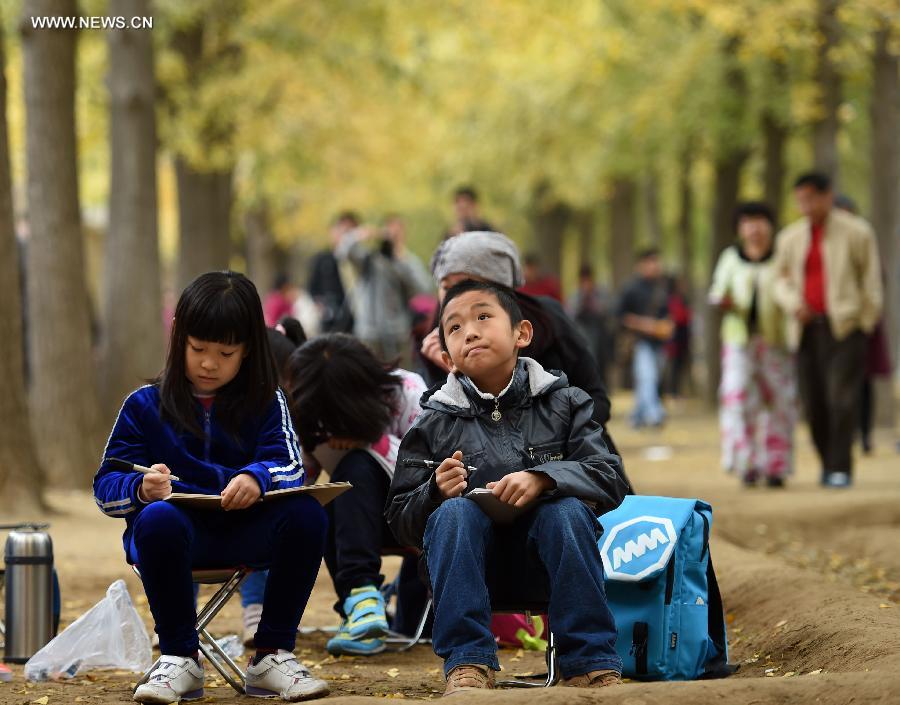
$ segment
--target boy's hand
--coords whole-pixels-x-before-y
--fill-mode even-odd
[[[422,356],[443,370],[449,373],[450,369],[443,361],[438,329],[436,328],[423,338],[421,349]]]
[[[171,473],[170,469],[164,464],[153,464],[150,469],[154,472],[144,474],[140,487],[138,489],[138,495],[141,500],[147,503],[164,499],[171,494],[172,490],[170,477]]]
[[[489,482],[485,487],[503,502],[518,507],[525,506],[546,491],[554,488],[556,483],[550,476],[542,472],[521,471],[507,474],[497,482]]]
[[[261,490],[259,484],[251,474],[243,473],[233,477],[221,494],[222,500],[222,508],[226,510],[238,510],[246,508],[258,501],[261,495]]]
[[[467,472],[462,461],[463,454],[459,450],[453,453],[452,457],[444,460],[438,467],[435,472],[435,478],[437,486],[442,497],[446,499],[460,496],[467,486],[466,478]]]

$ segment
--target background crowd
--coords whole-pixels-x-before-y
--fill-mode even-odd
[[[847,197],[834,195],[828,176],[814,172],[798,178],[794,191],[803,218],[777,235],[778,224],[771,206],[760,201],[740,203],[733,214],[733,242],[719,257],[708,290],[707,302],[721,311],[721,382],[718,392],[723,466],[750,487],[760,481],[779,488],[793,469],[793,432],[802,401],[822,463],[822,482],[829,486],[848,486],[852,477],[851,443],[858,438],[864,452],[872,451],[872,377],[891,375],[891,363],[882,320],[882,275],[875,236]],[[550,306],[561,304],[596,363],[595,380],[581,381],[587,387],[633,389],[632,426],[652,428],[665,423],[666,409],[697,389],[693,300],[678,272],[667,271],[660,250],[650,247],[636,253],[634,273],[618,292],[598,281],[589,262],[580,267],[576,288],[563,294],[559,273],[546,269],[533,251],[520,256],[515,244],[506,252],[493,252],[504,244],[467,235],[465,245],[439,246],[431,262],[433,281],[421,260],[405,246],[406,227],[401,215],[392,214],[376,225],[364,224],[350,211],[336,215],[331,228],[331,247],[313,256],[306,271],[280,272],[264,303],[269,326],[285,314],[299,318],[308,332],[351,332],[383,359],[395,360],[435,384],[446,371],[428,342],[438,302],[436,288],[447,273],[464,270],[477,277],[502,282]],[[468,231],[490,231],[493,227],[481,216],[476,189],[465,185],[454,193],[455,220],[440,240]],[[448,251],[468,263],[447,266]],[[490,271],[492,255],[503,260],[500,272]],[[607,399],[603,419],[609,419]]]

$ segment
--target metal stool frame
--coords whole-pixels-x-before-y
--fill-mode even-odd
[[[228,602],[238,589],[251,570],[243,566],[233,568],[191,571],[194,582],[205,584],[221,584],[219,588],[198,612],[197,616],[196,629],[200,638],[199,649],[211,664],[234,690],[241,695],[245,695],[245,675],[236,663],[219,645],[208,631],[207,626]],[[148,680],[158,660],[137,683],[135,689]],[[139,567],[133,564],[132,569],[140,577]]]
[[[532,678],[539,678],[545,676],[544,683],[519,679],[515,678],[497,681],[495,685],[499,688],[545,688],[555,686],[560,680],[556,639],[552,630],[548,630],[548,645],[545,654],[547,673],[538,675]],[[492,605],[492,613],[497,614],[525,614],[530,621],[532,614],[542,614],[547,612],[548,605],[542,605],[528,604],[527,607],[519,606],[514,603],[505,603],[501,606]]]

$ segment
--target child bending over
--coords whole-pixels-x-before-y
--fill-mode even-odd
[[[384,548],[398,545],[384,519],[384,508],[402,436],[420,413],[419,400],[426,387],[420,376],[381,361],[362,342],[346,334],[329,334],[315,337],[293,353],[287,363],[292,414],[303,448],[314,453],[346,450],[331,472],[331,481],[349,481],[355,488],[328,504],[329,527],[325,545],[325,563],[331,575],[338,600],[335,607],[342,619],[338,632],[325,645],[331,655],[371,655],[384,650],[388,624],[382,592],[381,553]],[[423,585],[413,580],[413,590],[398,596],[398,610],[417,611],[410,605],[416,602],[421,612],[428,597]]]
[[[489,629],[492,599],[549,600],[549,619],[558,642],[560,668],[566,685],[597,687],[620,683],[621,661],[615,652],[616,628],[605,598],[603,569],[597,543],[601,529],[594,515],[616,507],[628,490],[617,469],[621,461],[603,443],[601,426],[592,420],[592,400],[583,390],[569,386],[564,374],[547,372],[531,358],[518,358],[518,351],[530,343],[533,327],[523,318],[512,291],[494,284],[468,280],[453,286],[446,294],[440,314],[440,335],[444,358],[451,371],[445,384],[423,397],[423,411],[402,442],[385,515],[400,542],[423,547],[434,598],[433,650],[444,659],[446,694],[477,688],[492,688],[498,664],[494,637]],[[512,524],[497,525],[464,493],[476,487],[487,488],[503,502],[522,508],[522,513]],[[420,466],[423,459],[440,461],[434,472]],[[467,466],[477,470],[470,478]]]

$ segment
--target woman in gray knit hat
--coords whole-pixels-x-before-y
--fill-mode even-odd
[[[567,375],[570,384],[581,388],[590,395],[594,403],[593,418],[606,428],[610,417],[610,401],[599,369],[587,342],[556,300],[542,296],[534,297],[516,290],[515,295],[525,318],[531,321],[535,331],[532,343],[520,353],[535,359],[546,369],[560,370]],[[432,257],[431,268],[438,287],[440,300],[448,288],[465,279],[488,281],[514,289],[524,282],[518,247],[506,236],[497,232],[474,231],[460,234],[442,242]],[[421,351],[422,363],[419,370],[430,386],[445,381],[448,370],[441,360],[438,336],[436,329],[423,340]],[[617,453],[608,432],[604,435],[611,450]]]

